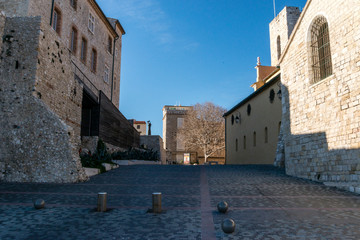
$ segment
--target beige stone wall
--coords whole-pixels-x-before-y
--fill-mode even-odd
[[[353,0],[344,1],[330,0],[313,0],[308,2],[307,8],[291,43],[281,63],[283,90],[283,117],[286,170],[288,174],[320,181],[360,182],[360,177],[360,95],[359,81],[360,77],[360,14],[360,2]],[[325,16],[328,22],[333,74],[320,82],[312,84],[309,44],[309,29],[313,20],[320,15]]]
[[[280,35],[281,49],[281,53],[282,53],[286,45],[294,27],[300,15],[300,10],[296,7],[285,7],[274,19],[269,25],[270,33],[270,38],[271,60],[271,65],[274,66],[278,65],[278,54],[277,50],[278,48],[277,43],[277,39]]]
[[[275,160],[277,141],[279,130],[279,123],[281,120],[281,102],[276,94],[280,88],[277,84],[280,80],[276,80],[267,84],[260,89],[255,92],[256,96],[252,97],[248,100],[243,102],[240,106],[232,111],[225,117],[226,125],[226,164],[273,164]],[[274,101],[271,103],[269,98],[271,90],[274,90],[275,94]],[[268,141],[265,143],[265,129],[267,126]],[[248,115],[247,110],[249,103],[251,107],[250,115]],[[254,146],[254,131],[256,134],[256,146]],[[246,137],[246,145],[244,148],[244,137]],[[232,116],[235,120],[232,124]],[[236,121],[236,117],[239,117],[239,121]],[[238,146],[236,148],[236,141]]]

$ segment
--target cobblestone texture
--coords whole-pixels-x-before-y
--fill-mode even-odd
[[[141,166],[121,166],[117,169],[91,178],[90,182],[74,184],[0,183],[0,239],[144,239],[291,239],[357,239],[360,234],[360,196],[307,180],[286,176],[282,170],[268,166]],[[151,192],[163,192],[162,205],[165,212],[161,214],[146,213],[151,206]],[[97,193],[105,190],[108,194],[108,211],[104,213],[95,212]],[[233,218],[236,223],[236,231],[231,234],[224,234],[221,229],[221,221],[226,218]],[[222,200],[227,201],[230,206],[227,214],[221,214],[216,211],[216,204]],[[46,201],[46,208],[39,210],[34,210],[32,202],[39,197]],[[201,187],[209,188],[209,194],[206,199],[201,193]],[[205,232],[212,229],[201,223],[214,222],[214,232]],[[205,215],[203,211],[211,212],[213,219],[202,219]],[[207,183],[203,182],[205,172]]]

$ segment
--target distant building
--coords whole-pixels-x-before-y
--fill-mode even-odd
[[[197,153],[195,152],[190,153],[185,151],[185,145],[181,139],[178,131],[183,125],[186,114],[188,110],[193,108],[190,106],[171,106],[167,105],[163,107],[163,136],[164,148],[166,152],[166,158],[167,162],[172,163],[174,162],[179,163],[183,163],[187,164],[191,162],[195,162],[197,158]]]
[[[225,119],[226,143],[226,164],[273,164],[275,159],[279,132],[280,131],[281,117],[280,69],[274,67],[262,66],[258,58],[258,63],[256,67],[257,71],[257,81],[252,86],[255,92],[250,95],[224,114]]]
[[[112,148],[119,147],[125,148],[139,146],[139,134],[128,122],[119,110],[120,78],[122,39],[125,32],[118,20],[106,17],[95,0],[50,1],[30,0],[20,0],[16,1],[0,0],[0,32],[1,40],[0,81],[1,85],[0,104],[0,181],[35,182],[74,182],[86,179],[79,157],[80,149],[96,145],[96,141],[100,138]]]
[[[164,148],[166,152],[166,160],[168,163],[187,164],[194,164],[192,163],[203,164],[204,162],[204,155],[202,151],[190,150],[186,149],[185,143],[183,141],[179,132],[179,131],[183,126],[186,117],[187,111],[191,110],[193,106],[177,106],[167,105],[163,107],[163,134]],[[220,150],[208,158],[208,162],[216,162],[220,164],[223,164],[225,160],[225,154],[224,150]]]
[[[146,125],[147,125],[145,121],[137,121],[134,119],[130,119],[129,122],[131,122],[131,123],[135,129],[139,132],[140,135],[147,135],[147,129]]]

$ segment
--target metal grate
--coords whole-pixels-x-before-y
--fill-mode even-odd
[[[332,74],[332,67],[331,58],[330,43],[328,27],[328,23],[324,17],[319,17],[313,24],[311,31],[311,43],[312,59],[313,81],[315,83],[323,79],[324,79]]]

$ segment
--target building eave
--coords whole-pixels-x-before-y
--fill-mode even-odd
[[[114,38],[118,38],[119,36],[116,32],[112,25],[111,24],[102,10],[96,1],[97,0],[88,0],[88,1],[92,7],[101,19],[105,24],[108,30],[110,31]]]
[[[264,81],[269,80],[265,84],[256,91],[251,94],[236,105],[223,115],[224,119],[226,117],[235,111],[235,110],[244,105],[249,101],[267,89],[273,85],[276,81],[280,79],[280,75],[281,75],[280,69],[278,69],[276,70],[266,78],[265,77]]]

